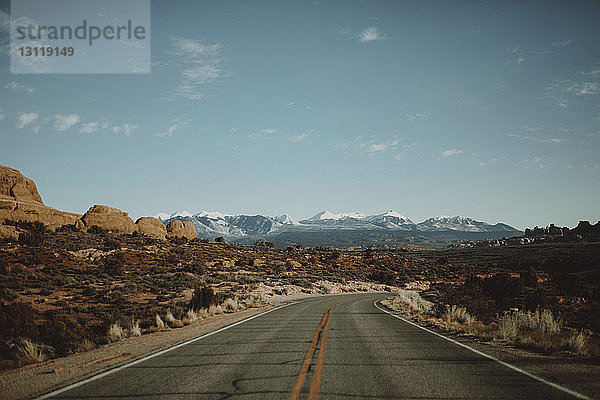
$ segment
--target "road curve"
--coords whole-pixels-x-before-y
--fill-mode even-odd
[[[273,311],[178,348],[55,395],[52,399],[126,399],[137,398],[160,399],[452,399],[551,399],[574,398],[568,394],[389,315],[376,308],[373,302],[386,296],[381,294],[355,294],[314,298]]]

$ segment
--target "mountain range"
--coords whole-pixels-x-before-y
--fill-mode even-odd
[[[374,232],[397,233],[403,236],[412,235],[425,235],[438,232],[469,233],[490,234],[489,237],[508,236],[522,234],[522,232],[508,225],[501,223],[491,224],[460,216],[441,216],[427,219],[419,223],[414,222],[405,216],[393,210],[380,214],[368,215],[358,212],[337,214],[324,210],[307,219],[298,221],[286,214],[275,216],[253,215],[234,215],[217,212],[202,212],[195,214],[186,211],[182,211],[171,214],[161,213],[155,216],[165,224],[176,219],[192,222],[200,238],[213,238],[217,236],[222,236],[233,242],[247,242],[260,237],[275,239],[280,235],[303,234],[314,232],[329,232],[330,236],[338,232],[360,232],[370,233]]]

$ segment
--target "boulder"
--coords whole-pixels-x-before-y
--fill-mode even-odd
[[[165,240],[167,233],[167,229],[161,221],[156,218],[152,217],[140,217],[135,223],[140,234],[156,239]]]
[[[85,232],[95,226],[110,232],[120,234],[131,234],[138,230],[136,225],[127,213],[112,207],[104,205],[93,205],[75,224],[76,229]]]
[[[195,229],[192,223],[188,221],[173,220],[168,224],[166,229],[167,231],[167,237],[181,237],[189,239],[193,239],[197,238],[197,234]]]
[[[42,222],[48,229],[53,230],[64,225],[72,225],[80,215],[64,212],[44,205],[36,187],[34,181],[22,175],[18,170],[8,167],[0,165],[0,225],[7,221]]]

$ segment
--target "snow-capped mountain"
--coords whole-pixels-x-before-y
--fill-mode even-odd
[[[325,210],[316,214],[312,217],[304,221],[313,221],[332,220],[336,221],[346,219],[363,219],[366,215],[358,212],[348,213],[343,213],[335,214],[327,210]]]
[[[393,229],[395,228],[399,229],[412,230],[416,228],[416,224],[408,218],[397,212],[393,210],[389,210],[388,212],[381,214],[367,216],[363,219],[375,225],[385,228]]]
[[[282,214],[282,215],[274,217],[275,220],[280,223],[284,225],[299,225],[300,223],[296,220],[290,216],[286,214]]]
[[[184,211],[177,212],[172,214],[160,213],[156,217],[166,224],[175,219],[190,221],[195,227],[199,237],[209,238],[219,236],[223,236],[230,239],[243,238],[262,237],[299,232],[322,231],[341,231],[416,232],[442,232],[447,231],[477,233],[497,232],[518,233],[519,231],[505,224],[499,223],[494,225],[459,216],[452,217],[446,216],[431,218],[416,224],[407,217],[393,210],[381,214],[367,215],[359,212],[343,213],[334,213],[324,210],[305,220],[298,221],[286,214],[277,216],[249,215],[234,215],[217,212],[209,212],[205,211],[195,214]]]
[[[180,218],[191,217],[193,214],[187,211],[184,210],[177,212],[170,214],[169,214],[162,212],[154,216],[156,218],[164,222],[165,221],[171,219]]]
[[[199,237],[204,237],[223,236],[228,237],[257,236],[263,236],[278,231],[279,228],[287,226],[295,226],[300,224],[295,219],[285,214],[274,217],[259,215],[234,215],[217,212],[209,212],[205,211],[195,214],[183,211],[172,214],[160,213],[156,217],[166,224],[171,221],[177,219],[191,222],[195,227]]]
[[[470,218],[459,216],[440,216],[438,217],[430,218],[418,224],[417,225],[417,229],[423,231],[447,231],[445,230],[468,232],[510,232],[517,230],[505,224],[499,223],[492,225],[485,222],[476,221]]]

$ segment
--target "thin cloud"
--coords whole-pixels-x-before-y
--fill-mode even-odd
[[[543,158],[538,156],[535,156],[530,158],[521,161],[517,163],[517,166],[523,166],[529,168],[538,168],[542,169],[546,167],[546,165],[544,162]]]
[[[88,134],[96,132],[100,127],[100,124],[97,122],[89,122],[87,123],[82,123],[79,132],[84,134]]]
[[[450,149],[446,150],[441,153],[441,157],[444,158],[450,157],[464,153],[463,152],[463,150],[457,149]]]
[[[171,121],[172,124],[164,131],[156,134],[153,136],[162,138],[164,137],[168,137],[172,136],[175,131],[185,127],[189,126],[189,122],[187,121],[183,121],[179,119],[175,119]]]
[[[52,117],[54,121],[53,126],[53,130],[61,132],[71,129],[70,128],[74,125],[80,122],[80,117],[76,114],[70,114],[66,116],[57,114]]]
[[[572,84],[566,88],[566,91],[577,96],[581,96],[594,95],[598,93],[600,89],[600,82],[582,82],[580,83],[576,83]]]
[[[217,43],[207,43],[203,41],[174,36],[170,38],[171,48],[168,54],[172,57],[165,65],[171,66],[172,65],[180,69],[180,80],[170,92],[163,100],[168,101],[173,101],[179,99],[183,99],[193,101],[200,100],[206,97],[205,93],[206,85],[217,81],[226,77],[227,75],[221,66],[222,60],[218,55],[223,46]]]
[[[369,144],[365,143],[361,144],[365,149],[366,152],[370,154],[381,153],[389,151],[393,151],[397,150],[402,139],[400,138],[395,138],[395,139],[385,142],[373,143]]]
[[[492,165],[497,163],[497,162],[501,160],[498,158],[494,158],[478,163],[477,166],[479,167],[483,167]]]
[[[377,27],[373,26],[365,29],[359,33],[358,37],[360,42],[364,43],[369,42],[381,40],[385,39],[387,37],[382,33],[381,33]]]
[[[267,139],[273,135],[277,132],[277,129],[271,128],[265,128],[260,131],[260,132],[248,135],[249,139]]]
[[[304,133],[299,135],[293,136],[288,138],[288,140],[294,143],[300,142],[310,136],[310,133]]]
[[[31,112],[29,113],[21,113],[17,118],[16,127],[20,129],[31,128],[35,132],[39,132],[39,126],[38,122],[39,120],[39,116],[37,112]]]
[[[133,124],[125,123],[125,124],[114,126],[112,128],[113,133],[117,134],[118,135],[123,135],[128,137],[140,126]]]
[[[560,138],[547,138],[528,136],[521,135],[515,134],[510,134],[507,136],[512,137],[519,138],[525,140],[542,143],[561,143],[568,142],[568,139]]]

